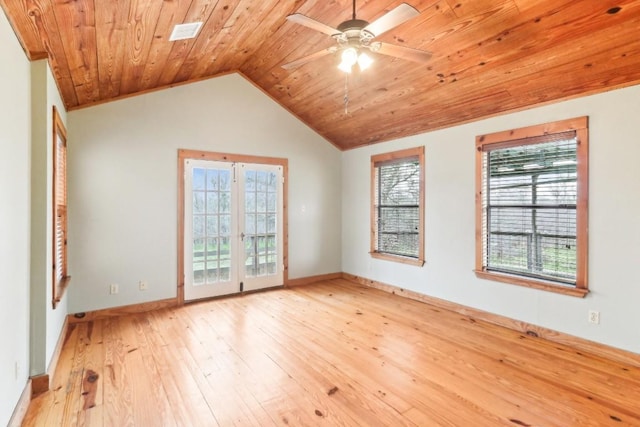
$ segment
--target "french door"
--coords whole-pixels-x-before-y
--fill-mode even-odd
[[[190,159],[184,159],[184,297],[187,301],[283,285],[284,256],[283,239],[283,189],[284,177],[282,165]]]

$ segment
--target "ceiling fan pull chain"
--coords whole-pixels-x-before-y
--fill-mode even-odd
[[[348,94],[348,74],[345,73],[345,86],[344,103],[345,115],[349,114],[348,113],[348,105],[349,101]]]

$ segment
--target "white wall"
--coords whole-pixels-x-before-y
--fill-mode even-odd
[[[29,184],[30,107],[29,64],[4,14],[0,12],[0,65],[0,122],[0,232],[0,273],[3,281],[0,287],[0,362],[0,425],[7,425],[18,399],[27,382],[29,361]]]
[[[53,290],[53,277],[52,273],[53,257],[53,191],[52,187],[53,173],[53,107],[55,106],[61,121],[66,129],[67,123],[67,114],[51,70],[47,63],[45,72],[46,82],[46,133],[47,163],[47,241],[46,245],[47,249],[46,265],[49,269],[46,278],[46,337],[45,342],[46,368],[47,372],[61,334],[68,311],[68,296],[66,291],[54,310],[52,306]],[[34,172],[32,169],[32,177]]]
[[[66,114],[55,82],[46,61],[42,60],[31,63],[31,205],[31,239],[30,262],[31,299],[30,328],[31,332],[30,375],[40,375],[46,373],[67,315],[67,295],[65,294],[54,310],[52,306],[52,267],[53,262],[52,239],[53,228],[52,195],[53,159],[53,105],[57,108],[62,122],[66,124]]]
[[[55,82],[46,60],[31,62],[31,189],[31,270],[31,328],[30,375],[40,375],[46,373],[66,318],[68,296],[65,294],[54,310],[52,306],[52,267],[53,262],[52,239],[53,227],[52,196],[53,160],[53,105],[57,108],[62,122],[66,124],[66,114]]]
[[[342,159],[343,173],[343,237],[342,241],[343,271],[418,292],[635,352],[640,354],[640,280],[636,270],[640,259],[640,184],[638,116],[640,109],[640,85],[573,100],[345,152]],[[565,119],[589,115],[590,135],[589,249],[589,295],[583,299],[479,279],[474,276],[475,215],[475,136],[483,134]],[[369,255],[369,233],[370,155],[421,145],[425,146],[426,197],[425,264],[422,268],[372,259]],[[601,311],[601,325],[586,322],[589,308]]]
[[[239,75],[233,74],[213,79],[71,112],[68,116],[69,231],[69,269],[72,276],[69,310],[73,313],[175,297],[177,290],[177,152],[178,148],[289,158],[289,279],[341,271],[341,201],[340,197],[341,153]],[[120,294],[109,295],[108,288],[111,283],[119,284]],[[143,292],[138,289],[139,280],[147,280],[150,288]]]

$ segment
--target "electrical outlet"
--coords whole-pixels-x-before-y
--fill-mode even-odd
[[[118,284],[111,284],[110,287],[110,294],[118,294],[119,290],[119,288]]]
[[[600,312],[595,310],[589,310],[588,315],[588,319],[589,323],[595,324],[599,324],[600,322]]]
[[[140,281],[139,284],[139,289],[142,290],[147,290],[148,288],[148,282],[144,281]]]

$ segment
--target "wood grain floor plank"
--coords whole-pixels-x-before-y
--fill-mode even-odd
[[[148,322],[145,331],[153,345],[154,355],[159,372],[158,380],[167,394],[176,420],[179,425],[192,426],[215,426],[215,419],[207,402],[190,372],[179,356],[173,351],[176,346],[183,345],[177,340],[171,338],[172,329],[167,326],[175,319],[175,312],[166,309],[155,312],[149,313],[147,317]]]
[[[47,422],[51,425],[77,425],[78,413],[81,406],[80,401],[82,382],[82,367],[87,347],[85,338],[87,328],[87,324],[80,324],[73,328],[70,327],[67,343],[75,342],[74,350],[66,353],[66,359],[64,362],[65,370],[69,369],[69,375],[54,375],[54,380],[52,386],[56,403],[53,410],[49,415]]]
[[[304,393],[314,397],[308,404],[315,402],[316,407],[308,406],[309,410],[318,416],[316,411],[320,412],[327,420],[339,425],[353,425],[359,422],[368,425],[372,425],[385,419],[378,418],[375,413],[370,410],[353,410],[362,406],[353,404],[360,399],[358,393],[350,393],[350,404],[345,406],[341,398],[349,388],[343,386],[343,392],[338,395],[339,374],[337,369],[327,365],[318,355],[300,354],[289,349],[290,346],[274,345],[274,334],[263,334],[261,340],[254,343],[260,346],[266,357],[297,383]],[[248,312],[245,321],[252,329],[259,330],[261,326],[270,320],[264,316],[254,312],[252,317]],[[233,307],[233,311],[243,310],[243,307]],[[300,371],[299,366],[306,365],[307,369]],[[269,329],[275,331],[277,326]],[[234,302],[240,302],[237,298]],[[335,397],[327,398],[334,395]]]
[[[231,313],[224,311],[226,300],[215,313],[211,311],[206,315],[206,322],[224,342],[228,352],[232,357],[222,358],[225,364],[219,375],[237,385],[242,384],[240,391],[248,391],[259,402],[267,401],[271,405],[283,403],[278,397],[285,395],[288,401],[295,404],[291,407],[295,410],[287,416],[283,415],[271,420],[280,425],[285,418],[294,423],[313,424],[315,415],[313,408],[317,407],[309,397],[298,381],[291,375],[275,360],[269,356],[268,350],[265,346],[263,333],[259,329],[251,327],[239,310],[233,309]],[[237,328],[241,324],[243,329],[250,328],[251,334],[238,334]],[[299,408],[308,408],[300,412]]]
[[[127,318],[111,318],[104,320],[103,330],[105,351],[103,393],[104,415],[104,425],[109,426],[130,426],[134,425],[133,384],[127,377],[126,356],[128,349],[123,339],[121,330],[126,327]]]
[[[83,337],[87,349],[84,360],[82,377],[81,406],[78,416],[78,426],[99,427],[104,425],[103,387],[104,363],[103,324],[100,322],[87,321],[86,337]]]
[[[348,366],[356,371],[352,374],[361,380],[373,380],[367,384],[368,392],[383,400],[396,398],[402,396],[413,407],[431,416],[439,424],[445,420],[450,420],[457,425],[465,425],[478,422],[484,425],[498,425],[501,420],[450,388],[444,388],[439,384],[425,378],[411,369],[407,369],[400,363],[396,363],[391,359],[380,358],[379,349],[386,345],[381,339],[383,335],[376,332],[361,334],[363,338],[355,338],[350,329],[357,328],[361,325],[367,325],[371,322],[360,308],[350,307],[341,322],[345,325],[335,337],[336,342],[330,343],[331,330],[324,331],[318,328],[335,321],[336,315],[328,314],[326,321],[317,321],[311,322],[304,319],[321,319],[320,312],[307,312],[299,327],[312,329],[303,336],[324,336],[323,345],[316,339],[305,340],[300,351],[310,348],[317,353],[324,353],[332,357],[339,356],[332,362],[339,365],[342,360],[349,360]],[[450,411],[451,402],[465,405],[467,412]],[[442,400],[449,400],[449,405],[442,407]],[[309,304],[311,310],[315,310],[316,304]],[[517,406],[512,404],[512,409],[518,412]],[[406,361],[406,354],[400,358]],[[423,420],[422,425],[426,422],[432,420]]]
[[[69,328],[50,390],[32,401],[23,425],[98,426],[279,426],[283,425],[480,426],[640,426],[640,369],[428,305],[338,279],[298,287],[194,303],[185,306],[76,324]]]
[[[602,377],[596,368],[589,377],[574,381],[569,374],[581,369],[589,369],[587,365],[580,366],[558,363],[557,359],[551,360],[541,352],[530,349],[510,348],[507,341],[494,343],[501,340],[499,335],[506,332],[513,340],[534,340],[520,334],[483,322],[471,322],[452,313],[440,313],[436,322],[423,323],[424,313],[407,314],[407,310],[400,310],[392,317],[393,321],[400,321],[400,316],[407,316],[405,322],[409,321],[411,327],[405,331],[421,330],[422,339],[434,330],[438,343],[427,344],[413,336],[403,335],[401,342],[413,342],[415,347],[429,346],[428,351],[418,352],[418,356],[437,355],[439,361],[450,359],[444,366],[459,365],[456,369],[457,376],[463,376],[467,382],[480,374],[478,386],[482,387],[493,376],[492,371],[500,368],[500,374],[494,381],[500,380],[504,370],[509,370],[510,386],[514,391],[519,388],[526,401],[514,401],[519,406],[538,402],[557,412],[554,418],[574,419],[576,412],[581,413],[587,410],[593,414],[587,419],[583,420],[581,425],[604,425],[613,418],[636,419],[638,413],[636,404],[640,399],[636,396],[639,391],[634,382],[622,377]],[[458,358],[448,356],[458,352],[462,348],[473,355],[461,365]],[[366,315],[379,315],[375,308],[376,304],[371,300]],[[546,403],[545,395],[550,392],[558,398]],[[429,360],[413,360],[413,365],[424,366]],[[494,393],[490,389],[484,392],[480,390],[474,393],[481,396]],[[387,314],[391,313],[384,304],[377,308]],[[332,301],[344,298],[346,294],[340,292]],[[448,387],[453,387],[454,381],[447,379]],[[470,388],[471,383],[461,384],[464,389]],[[629,372],[627,367],[616,371],[624,373]],[[598,388],[606,388],[606,393],[598,392]],[[491,333],[481,333],[485,326]],[[341,313],[343,309],[337,308],[334,312]],[[512,357],[515,352],[519,358]],[[467,331],[459,332],[466,327]],[[376,321],[366,323],[372,325]],[[352,301],[345,306],[351,306]],[[381,314],[386,319],[387,315]]]

